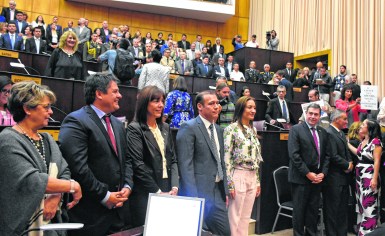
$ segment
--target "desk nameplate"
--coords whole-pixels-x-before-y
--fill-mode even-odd
[[[280,133],[280,140],[287,141],[289,137],[289,133]]]
[[[41,78],[36,77],[32,77],[19,75],[13,75],[12,74],[11,79],[14,83],[25,81],[33,81],[38,84],[41,85]]]
[[[19,52],[15,51],[5,50],[0,50],[0,56],[5,57],[14,58],[18,59],[19,57]]]

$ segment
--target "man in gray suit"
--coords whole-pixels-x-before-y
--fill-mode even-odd
[[[228,198],[227,180],[225,170],[223,132],[219,126],[215,124],[220,112],[220,106],[217,97],[213,91],[205,91],[198,94],[195,102],[200,116],[187,122],[183,123],[177,134],[176,141],[178,163],[180,174],[180,195],[184,196],[205,198],[204,221],[203,228],[211,232],[216,235],[231,235],[230,231],[227,208]]]
[[[87,28],[85,24],[86,20],[84,18],[80,18],[78,22],[78,27],[74,28],[74,32],[75,32],[78,38],[79,42],[79,51],[82,52],[84,43],[88,41],[90,38],[91,33],[89,29]]]
[[[190,75],[190,76],[194,75],[194,68],[192,63],[190,60],[186,60],[186,53],[184,52],[180,52],[180,60],[176,61],[175,64],[176,68],[176,72],[181,75]]]

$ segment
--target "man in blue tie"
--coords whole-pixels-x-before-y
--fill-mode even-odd
[[[212,67],[209,63],[209,58],[208,56],[204,56],[202,59],[202,63],[197,65],[196,72],[195,74],[199,77],[207,77],[212,68]]]
[[[3,34],[0,39],[0,48],[2,48],[12,50],[23,50],[24,46],[23,45],[23,39],[22,37],[17,35],[16,32],[16,22],[14,21],[10,21],[8,25],[8,32],[7,34]]]

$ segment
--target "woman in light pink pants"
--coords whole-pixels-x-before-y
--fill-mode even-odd
[[[254,201],[260,194],[259,165],[262,160],[261,153],[261,147],[258,139],[257,132],[253,125],[254,116],[256,112],[256,105],[253,97],[241,97],[237,102],[235,106],[234,118],[233,123],[228,126],[224,132],[224,147],[228,186],[230,195],[229,210],[229,218],[231,233],[232,236],[244,236],[248,235],[248,227]]]

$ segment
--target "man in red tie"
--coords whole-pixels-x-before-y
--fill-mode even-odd
[[[78,205],[68,212],[71,222],[84,222],[84,229],[69,232],[69,235],[105,235],[120,231],[125,226],[124,217],[127,208],[123,207],[131,193],[131,189],[133,185],[131,160],[127,157],[127,148],[123,123],[111,114],[119,109],[119,100],[123,97],[119,92],[116,79],[110,74],[99,73],[89,77],[84,86],[86,106],[69,114],[64,120],[61,127],[59,136],[60,148],[64,157],[68,163],[73,178],[80,183],[83,190],[83,198]]]
[[[289,176],[288,178],[292,188],[293,210],[293,236],[308,235],[317,235],[317,223],[320,199],[321,184],[328,172],[330,153],[329,135],[322,127],[318,126],[321,111],[321,107],[317,104],[312,103],[306,110],[306,122],[293,126],[290,131],[288,143],[289,159]]]

